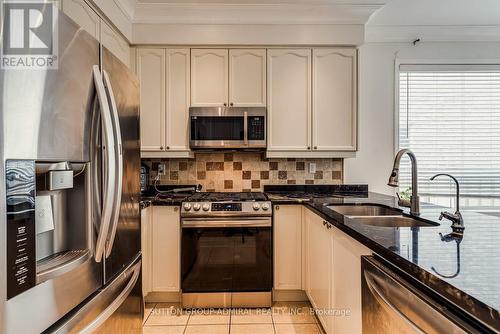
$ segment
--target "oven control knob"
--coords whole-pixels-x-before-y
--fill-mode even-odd
[[[210,207],[210,204],[206,203],[202,205],[204,206],[202,207],[204,211],[209,211]]]
[[[191,203],[185,203],[184,202],[183,207],[185,211],[189,211],[191,208]]]
[[[196,203],[193,205],[193,209],[196,211],[199,211],[201,207],[202,206],[198,203]]]
[[[260,204],[258,203],[254,203],[253,205],[253,209],[256,211],[260,209]]]
[[[263,203],[262,205],[262,209],[265,211],[269,210],[270,209],[270,205],[267,203]]]

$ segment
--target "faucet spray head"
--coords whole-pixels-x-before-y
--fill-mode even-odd
[[[395,168],[394,167],[390,175],[389,180],[387,184],[389,186],[394,187],[398,187],[399,185],[399,170]]]

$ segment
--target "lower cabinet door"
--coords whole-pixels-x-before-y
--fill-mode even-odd
[[[331,298],[333,285],[332,278],[333,250],[333,236],[331,231],[319,216],[308,210],[305,215],[307,227],[307,249],[308,253],[307,274],[307,288],[306,292],[312,305],[317,311],[318,318],[327,333],[331,333],[330,327],[331,323],[329,315],[331,308],[332,302]]]
[[[180,291],[180,221],[179,208],[176,206],[153,206],[152,227],[152,291],[157,292],[176,292]]]
[[[340,230],[333,228],[333,238],[334,242],[333,259],[333,270],[332,275],[333,279],[332,294],[331,298],[332,302],[332,309],[339,314],[331,317],[331,322],[330,327],[332,333],[343,333],[362,334],[362,311],[361,288],[361,256],[373,254],[370,250]]]
[[[302,289],[302,205],[278,205],[274,207],[274,222],[273,226],[274,242],[274,288],[280,290],[298,290]]]

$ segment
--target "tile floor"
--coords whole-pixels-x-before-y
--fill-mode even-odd
[[[143,334],[200,334],[204,333],[217,334],[322,334],[323,332],[308,302],[276,302],[272,308],[256,309],[224,309],[182,310],[178,304],[170,303],[147,304],[145,314],[146,319],[143,330]]]

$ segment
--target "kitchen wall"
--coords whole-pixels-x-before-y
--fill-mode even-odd
[[[266,184],[341,184],[343,179],[343,159],[266,159],[262,153],[256,152],[235,152],[233,153],[197,153],[194,159],[143,159],[142,162],[150,167],[150,179],[152,183],[157,174],[158,164],[165,164],[166,170],[165,175],[161,176],[160,184],[178,185],[195,184],[202,184],[204,191],[261,191]],[[309,163],[316,163],[316,173],[309,173]]]
[[[358,151],[355,158],[345,159],[344,166],[345,182],[368,184],[371,191],[393,194],[395,190],[386,185],[397,147],[395,122],[396,62],[417,63],[423,61],[471,63],[475,62],[500,63],[500,25],[498,19],[500,12],[500,3],[495,0],[480,0],[473,2],[465,0],[425,0],[415,1],[395,0],[390,2],[371,17],[365,28],[365,37],[366,43],[359,48],[359,68]],[[418,38],[421,40],[414,46],[412,42]]]
[[[395,190],[386,185],[392,165],[397,145],[395,133],[395,65],[395,61],[414,63],[419,61],[454,62],[470,63],[475,62],[490,62],[500,63],[500,42],[423,42],[414,46],[410,43],[367,43],[359,48],[359,74],[358,151],[355,158],[345,159],[344,165],[345,183],[368,184],[370,191],[393,194]]]

